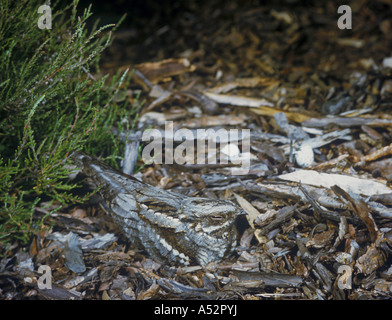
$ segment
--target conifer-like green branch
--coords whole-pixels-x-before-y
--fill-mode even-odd
[[[37,11],[42,2],[37,0],[2,0],[0,7],[0,220],[0,250],[16,240],[27,242],[40,228],[43,217],[36,217],[37,209],[45,203],[57,203],[58,208],[83,200],[72,191],[78,186],[69,180],[70,169],[67,155],[74,150],[83,148],[88,152],[98,155],[110,155],[111,159],[122,157],[124,144],[113,136],[111,128],[116,127],[122,131],[124,117],[132,124],[135,116],[135,107],[128,105],[127,98],[123,91],[131,76],[129,72],[120,73],[110,78],[99,74],[99,58],[103,50],[111,44],[111,35],[118,25],[108,25],[90,30],[86,26],[86,20],[92,17],[91,6],[83,11],[76,0],[66,7],[61,7],[61,1],[51,2],[52,20],[52,29],[41,29],[36,25],[40,15]]]

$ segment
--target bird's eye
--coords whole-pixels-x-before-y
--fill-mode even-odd
[[[211,215],[210,218],[215,221],[220,221],[224,220],[224,217],[220,215]]]

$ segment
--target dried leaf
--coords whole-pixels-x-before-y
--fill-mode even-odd
[[[370,197],[370,201],[374,201],[379,202],[385,205],[392,205],[392,193],[385,193],[387,194],[382,194],[374,195]]]
[[[335,230],[331,229],[331,230],[324,231],[316,234],[306,243],[306,246],[309,247],[319,248],[323,248],[328,244],[332,242],[334,234],[335,234]]]
[[[64,244],[64,248],[63,252],[65,259],[65,264],[72,272],[79,273],[83,273],[86,269],[83,258],[83,254],[78,236],[71,232],[67,236],[67,238]]]
[[[109,295],[105,289],[102,294],[102,300],[111,300],[110,296]]]
[[[255,223],[256,224],[262,228],[260,232],[260,235],[265,235],[269,232],[277,228],[281,227],[284,222],[291,218],[295,211],[297,207],[297,205],[293,205],[295,206],[288,206],[284,207],[278,211],[271,211],[268,213],[259,215]]]
[[[365,224],[369,232],[371,240],[373,243],[382,235],[378,228],[371,214],[370,210],[368,206],[363,199],[358,197],[354,198],[338,186],[333,186],[332,189],[335,193],[341,196],[348,201],[352,209],[355,213]]]
[[[279,113],[281,112],[285,114],[288,120],[298,123],[302,123],[307,120],[311,118],[308,116],[302,113],[289,112],[281,109],[275,108],[273,108],[267,105],[266,105],[256,108],[252,108],[251,111],[259,115],[273,117],[275,113]]]
[[[147,290],[139,293],[137,297],[137,300],[147,300],[152,299],[158,294],[160,287],[157,283],[154,282]]]
[[[239,78],[232,81],[219,86],[214,87],[209,89],[208,92],[218,94],[222,93],[226,93],[236,88],[241,87],[252,88],[260,86],[267,86],[277,82],[276,80],[269,78],[254,77],[250,78]]]
[[[248,213],[247,218],[249,223],[254,230],[254,223],[255,219],[259,216],[260,213],[259,212],[254,206],[241,196],[233,192],[233,194],[235,197],[238,203],[242,208],[246,212]]]
[[[147,62],[139,64],[134,67],[141,72],[152,84],[154,84],[165,78],[172,76],[179,75],[186,72],[192,72],[197,68],[191,64],[187,59],[167,59],[162,61],[154,62]]]
[[[218,126],[231,125],[238,125],[242,123],[243,123],[244,119],[243,117],[231,115],[226,115],[210,116],[204,115],[198,118],[196,118],[190,119],[183,122],[182,123],[183,126],[187,128],[198,128]]]
[[[361,157],[360,161],[361,160],[363,162],[373,161],[378,159],[382,157],[388,156],[392,154],[392,144],[389,145],[375,151],[368,155]]]
[[[260,99],[241,96],[234,96],[218,94],[213,93],[206,91],[205,90],[204,94],[217,103],[223,104],[227,104],[231,105],[240,106],[246,107],[257,108],[261,106],[269,106],[273,108],[274,104],[265,99],[261,98]]]
[[[194,100],[200,103],[202,109],[203,109],[205,113],[209,114],[213,114],[217,112],[219,107],[218,106],[215,102],[205,95],[201,93],[194,90],[187,90],[183,91],[177,92],[177,94],[185,96]]]
[[[358,258],[356,263],[355,265],[362,274],[368,275],[374,272],[375,270],[384,265],[385,261],[385,256],[382,251],[378,248],[376,248],[375,244],[372,244],[367,250],[365,254]]]
[[[353,138],[348,135],[350,133],[350,129],[346,129],[344,130],[338,131],[334,131],[324,134],[318,136],[313,138],[308,139],[302,142],[303,141],[297,142],[292,144],[292,146],[289,145],[283,146],[283,151],[284,149],[285,154],[289,154],[292,147],[293,148],[295,149],[301,147],[301,145],[307,145],[311,147],[313,149],[318,148],[331,143],[332,142],[339,139],[350,140]]]

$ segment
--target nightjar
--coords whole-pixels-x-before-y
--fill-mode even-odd
[[[100,187],[99,192],[103,199],[105,208],[122,228],[127,238],[136,245],[145,249],[151,258],[172,265],[199,265],[204,266],[213,261],[219,261],[232,255],[236,246],[238,235],[235,221],[238,216],[246,213],[230,201],[186,196],[157,188],[117,171],[96,158],[81,152],[74,152],[70,157],[77,167],[81,169],[82,173],[91,178],[93,183]]]

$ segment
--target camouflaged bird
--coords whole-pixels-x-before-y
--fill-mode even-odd
[[[74,152],[70,157],[83,173],[92,179],[93,183],[100,187],[99,191],[104,201],[105,208],[122,228],[128,239],[137,245],[143,247],[152,258],[170,265],[199,265],[204,266],[213,261],[220,261],[232,255],[236,246],[238,235],[235,225],[236,217],[245,213],[236,205],[229,201],[185,196],[154,187],[125,174],[119,172],[93,157],[82,152]]]

